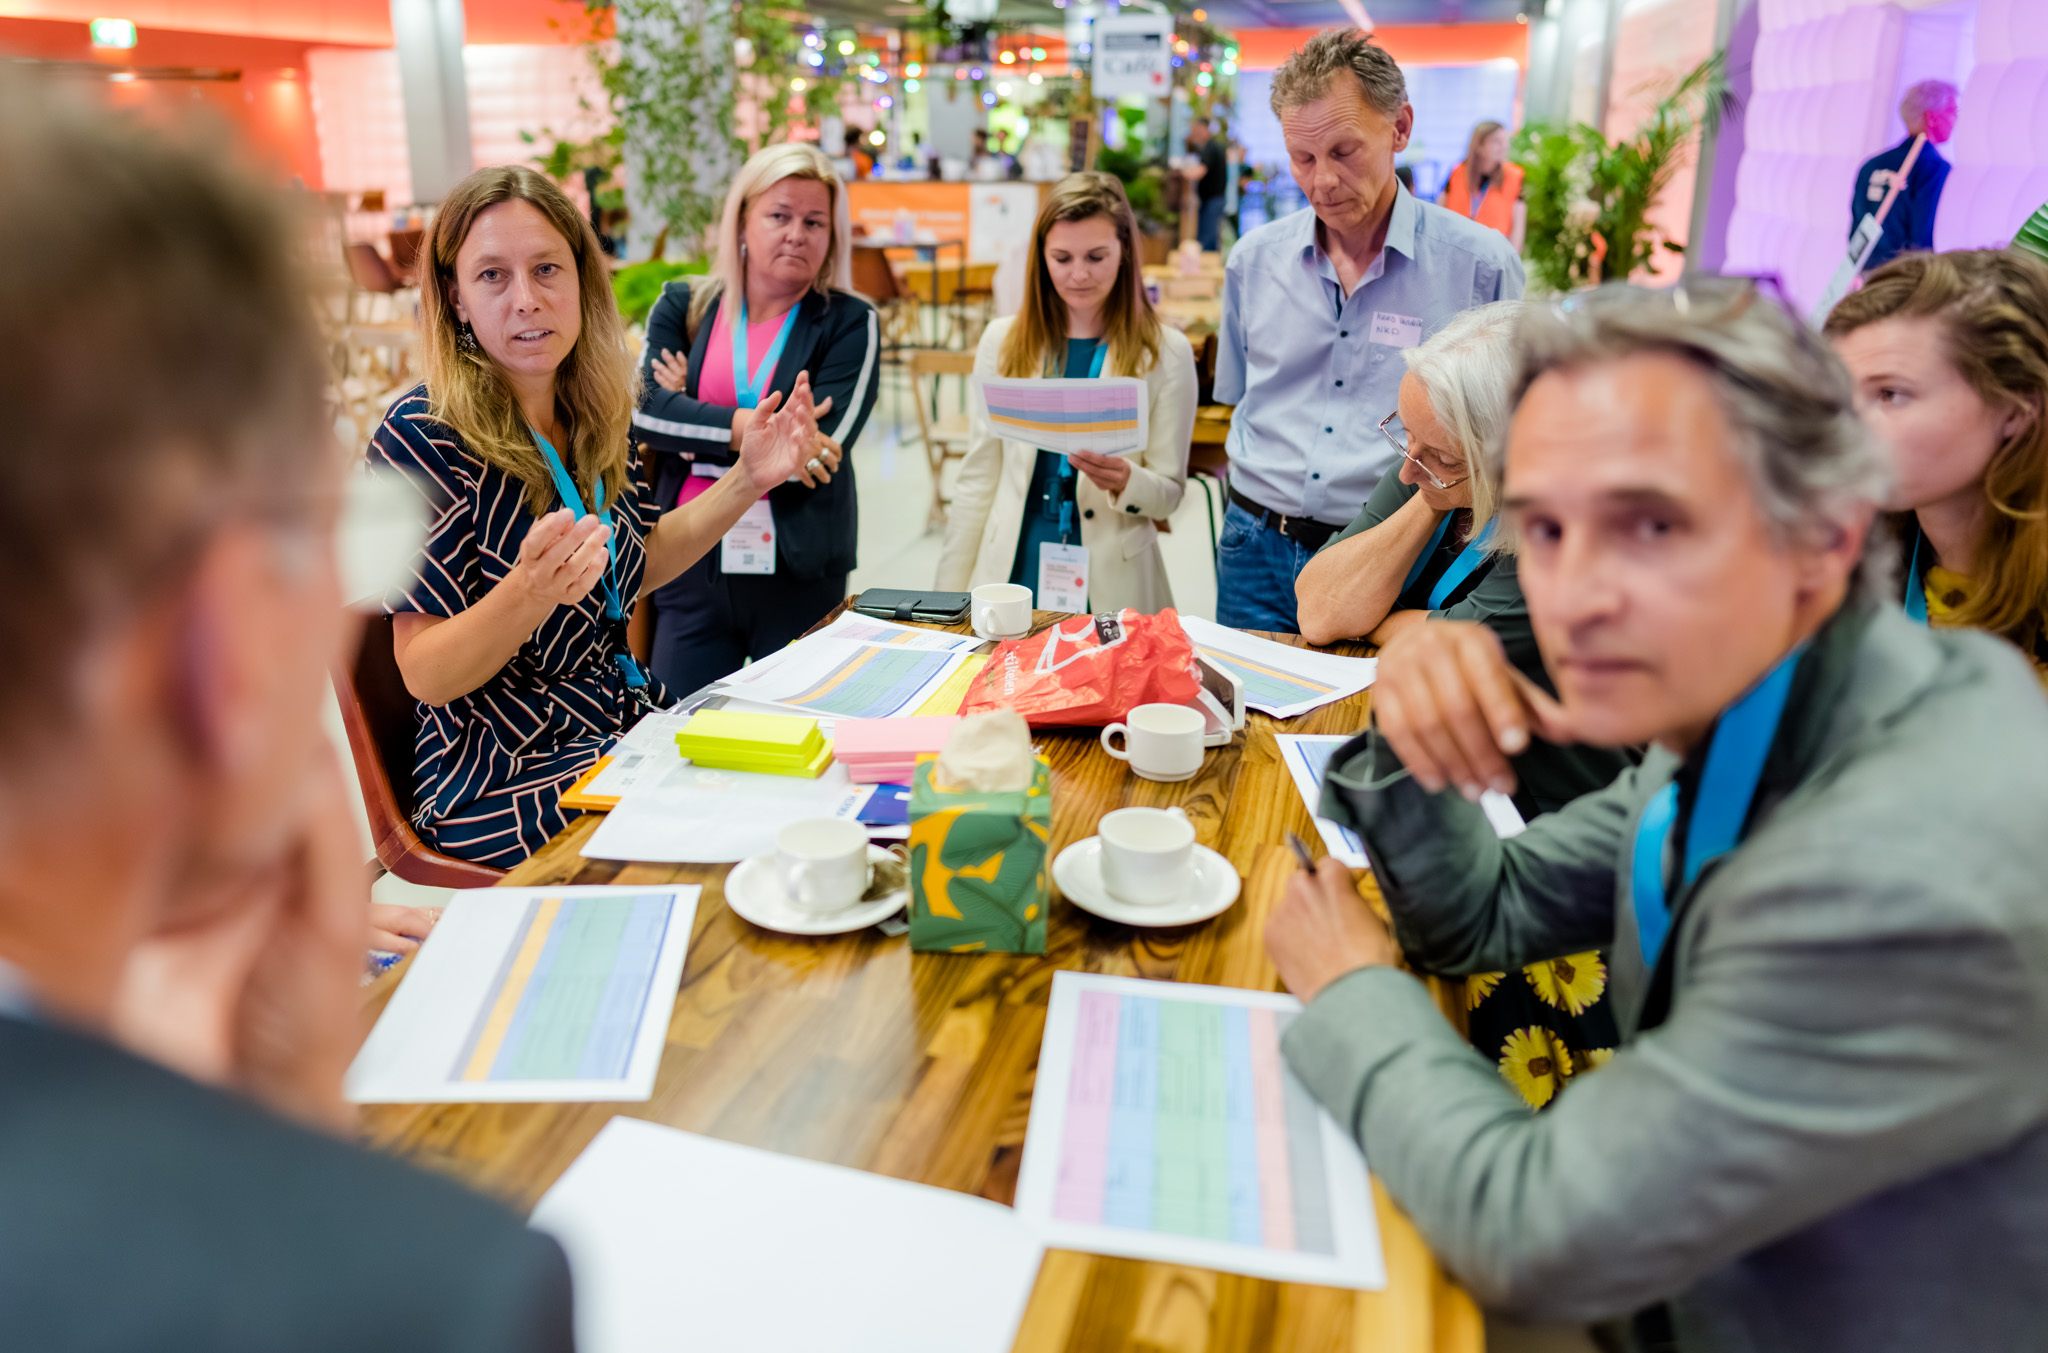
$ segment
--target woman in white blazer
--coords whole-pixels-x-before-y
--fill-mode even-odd
[[[1169,517],[1181,500],[1196,406],[1196,378],[1192,350],[1185,336],[1160,324],[1143,291],[1135,218],[1118,180],[1103,173],[1075,173],[1056,184],[1035,222],[1024,304],[1018,315],[991,323],[978,347],[976,373],[985,377],[1138,376],[1147,386],[1149,443],[1141,453],[1062,455],[994,435],[982,413],[971,414],[971,439],[952,500],[936,585],[950,591],[1010,580],[1032,588],[1040,606],[1049,604],[1040,578],[1041,546],[1084,547],[1087,610],[1101,613],[1127,607],[1151,614],[1173,603],[1157,542],[1157,523]]]

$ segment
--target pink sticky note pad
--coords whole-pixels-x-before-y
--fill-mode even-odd
[[[834,755],[843,762],[882,761],[898,764],[912,762],[919,753],[939,753],[959,720],[959,716],[912,716],[869,720],[842,719],[837,721],[834,736]]]

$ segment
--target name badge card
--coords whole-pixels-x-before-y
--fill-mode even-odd
[[[1420,318],[1388,312],[1376,312],[1373,316],[1369,339],[1371,343],[1402,349],[1416,347],[1423,339],[1423,325]]]
[[[773,574],[776,566],[776,529],[769,500],[765,496],[755,502],[721,540],[721,570],[728,574]]]
[[[1040,608],[1079,614],[1087,614],[1088,549],[1081,545],[1067,545],[1048,542],[1041,544],[1036,602]]]

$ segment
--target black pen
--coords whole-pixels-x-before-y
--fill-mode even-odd
[[[1287,834],[1287,842],[1294,853],[1302,870],[1313,873],[1317,870],[1316,861],[1309,848],[1299,835],[1290,830]]]

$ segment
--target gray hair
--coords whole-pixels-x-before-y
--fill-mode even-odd
[[[1339,29],[1322,32],[1289,57],[1273,75],[1270,90],[1270,104],[1274,114],[1320,100],[1329,93],[1332,80],[1347,72],[1357,80],[1363,98],[1377,111],[1391,120],[1408,101],[1405,79],[1393,57],[1372,42],[1370,34],[1356,29]]]
[[[1425,342],[1404,352],[1405,363],[1428,397],[1433,412],[1465,460],[1471,476],[1472,531],[1475,536],[1496,512],[1502,468],[1488,449],[1504,438],[1512,410],[1510,394],[1515,377],[1515,334],[1524,303],[1512,300],[1495,302],[1459,313]]]
[[[1881,503],[1891,476],[1887,453],[1852,407],[1852,380],[1837,355],[1794,315],[1746,281],[1704,277],[1665,291],[1615,283],[1526,309],[1517,333],[1521,364],[1511,392],[1516,406],[1540,375],[1653,351],[1669,353],[1691,362],[1706,374],[1734,436],[1734,451],[1744,465],[1763,516],[1784,539],[1810,539],[1838,529],[1856,511]],[[1872,530],[1857,574],[1865,595],[1881,594],[1891,586],[1896,552],[1887,532]],[[1505,428],[1488,450],[1497,467],[1505,467]]]

